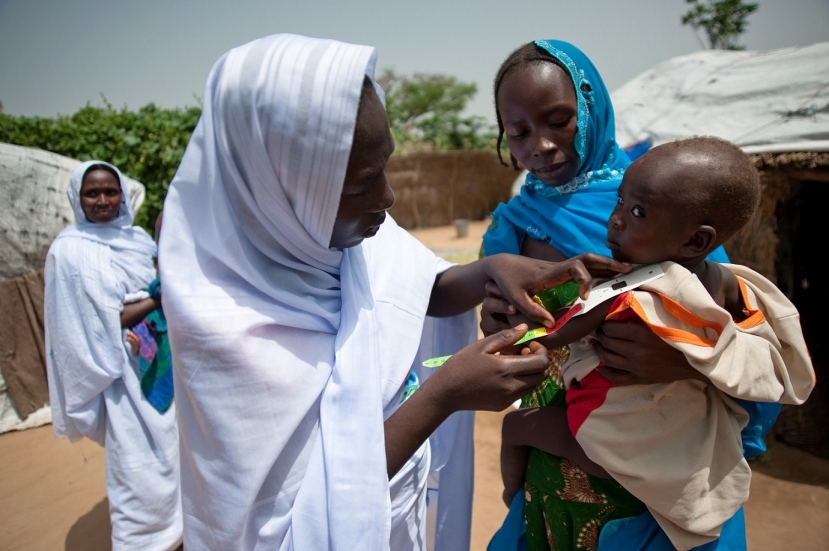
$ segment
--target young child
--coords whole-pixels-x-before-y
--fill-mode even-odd
[[[761,191],[757,172],[744,154],[730,143],[714,138],[693,138],[656,147],[633,163],[622,178],[617,205],[608,222],[607,245],[616,259],[637,264],[661,263],[665,276],[574,318],[540,343],[552,348],[569,344],[570,354],[561,367],[561,380],[566,390],[567,408],[522,409],[505,417],[502,465],[506,497],[516,494],[524,479],[526,445],[578,461],[587,471],[600,476],[603,470],[647,506],[676,549],[691,549],[717,539],[724,522],[733,517],[748,497],[750,470],[744,458],[740,432],[749,419],[745,410],[729,396],[740,396],[751,400],[800,404],[807,398],[814,384],[814,374],[800,328],[797,310],[771,282],[745,267],[708,262],[705,257],[744,225],[758,205]],[[607,318],[643,320],[656,334],[682,353],[699,374],[698,379],[653,385],[615,386],[601,374],[599,361],[586,337]],[[760,376],[745,357],[770,355],[775,368],[776,380]],[[585,502],[600,497],[582,489]]]
[[[161,304],[161,287],[160,278],[156,277],[147,288],[127,295],[124,299],[124,306],[121,317],[126,342],[132,355],[137,356],[142,393],[149,403],[160,413],[166,412],[172,406],[174,394],[171,352],[167,335],[167,324]],[[163,212],[159,212],[155,224],[155,241],[159,242]],[[156,274],[158,269],[156,258]]]

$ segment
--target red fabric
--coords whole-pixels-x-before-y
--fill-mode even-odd
[[[579,388],[572,388],[566,391],[565,398],[566,400],[568,425],[574,437],[584,422],[592,412],[602,406],[609,390],[617,385],[611,382],[598,372],[594,370],[581,380]]]
[[[594,370],[581,380],[578,388],[572,388],[566,391],[565,397],[567,408],[568,425],[574,437],[582,425],[593,411],[602,406],[610,389],[617,385],[611,382],[598,372]],[[628,309],[619,313],[616,319],[621,321],[639,319],[632,310]],[[616,297],[609,311],[614,313],[624,302],[629,293],[624,293]],[[600,367],[604,364],[600,364],[596,367]]]

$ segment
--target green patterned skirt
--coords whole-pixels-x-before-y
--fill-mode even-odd
[[[577,463],[531,448],[525,475],[525,513],[528,551],[597,550],[599,532],[606,522],[610,520],[638,516],[647,510],[645,505],[612,479],[605,479],[593,476],[584,471]],[[565,395],[559,369],[569,355],[569,349],[564,347],[549,352],[554,373],[522,400],[522,407],[565,407]]]

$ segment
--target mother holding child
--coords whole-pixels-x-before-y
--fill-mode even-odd
[[[550,348],[552,376],[524,399],[524,409],[508,414],[504,421],[501,466],[510,515],[489,549],[726,549],[745,549],[745,530],[741,507],[748,496],[750,470],[744,458],[764,451],[763,439],[780,409],[776,402],[803,403],[814,385],[814,376],[794,306],[769,281],[745,267],[729,265],[721,244],[749,220],[760,199],[759,176],[747,157],[735,146],[714,138],[696,138],[657,147],[632,164],[616,143],[613,109],[600,75],[586,56],[569,43],[545,40],[527,44],[509,55],[495,78],[495,104],[501,139],[505,134],[515,169],[519,160],[530,172],[519,196],[497,208],[482,247],[486,255],[506,252],[554,261],[589,252],[637,264],[661,263],[665,276],[649,285],[606,302],[539,341]],[[487,334],[522,319],[491,283],[491,298],[485,300],[482,327]],[[631,346],[620,359],[610,335],[621,336]],[[632,360],[640,368],[637,376],[614,368],[627,368]]]
[[[492,254],[467,266],[452,266],[433,255],[384,214],[394,201],[383,171],[394,147],[379,90],[373,79],[375,56],[373,48],[291,35],[273,35],[230,50],[214,65],[207,82],[202,116],[167,196],[159,265],[165,288],[163,298],[176,370],[176,404],[179,416],[185,549],[426,549],[426,476],[441,465],[468,465],[468,410],[501,410],[550,376],[548,350],[535,342],[515,356],[500,355],[528,330],[526,325],[491,332],[503,313],[523,313],[527,319],[551,325],[554,317],[530,299],[535,292],[575,279],[584,297],[594,277],[630,271],[628,263],[567,249],[557,258],[522,256],[521,239],[511,254]],[[609,367],[629,368],[631,382],[660,382],[693,378],[695,372],[671,346],[627,326],[610,326],[597,352]],[[612,110],[602,126],[583,126],[592,116],[586,109],[600,94],[563,80],[559,90],[579,105],[559,124],[573,129],[561,147],[571,152],[561,163],[553,154],[537,173],[565,174],[577,184],[590,167],[584,159],[606,159],[609,133],[613,152],[624,155],[612,142]],[[463,495],[441,494],[437,522],[437,549],[468,548],[470,486]],[[491,293],[484,321],[493,336],[459,349],[475,338],[471,310],[485,298],[487,287]],[[424,358],[458,352],[430,377],[414,367]],[[643,356],[663,358],[670,369],[637,370]],[[642,339],[635,352],[625,348],[632,335]],[[607,167],[616,177],[624,166]],[[443,471],[442,485],[453,482]],[[595,140],[594,127],[605,132]]]

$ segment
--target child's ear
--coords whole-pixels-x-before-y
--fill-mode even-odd
[[[698,225],[689,238],[680,249],[680,253],[683,257],[688,258],[696,257],[708,253],[713,247],[713,245],[716,241],[717,232],[713,227],[706,225]]]

